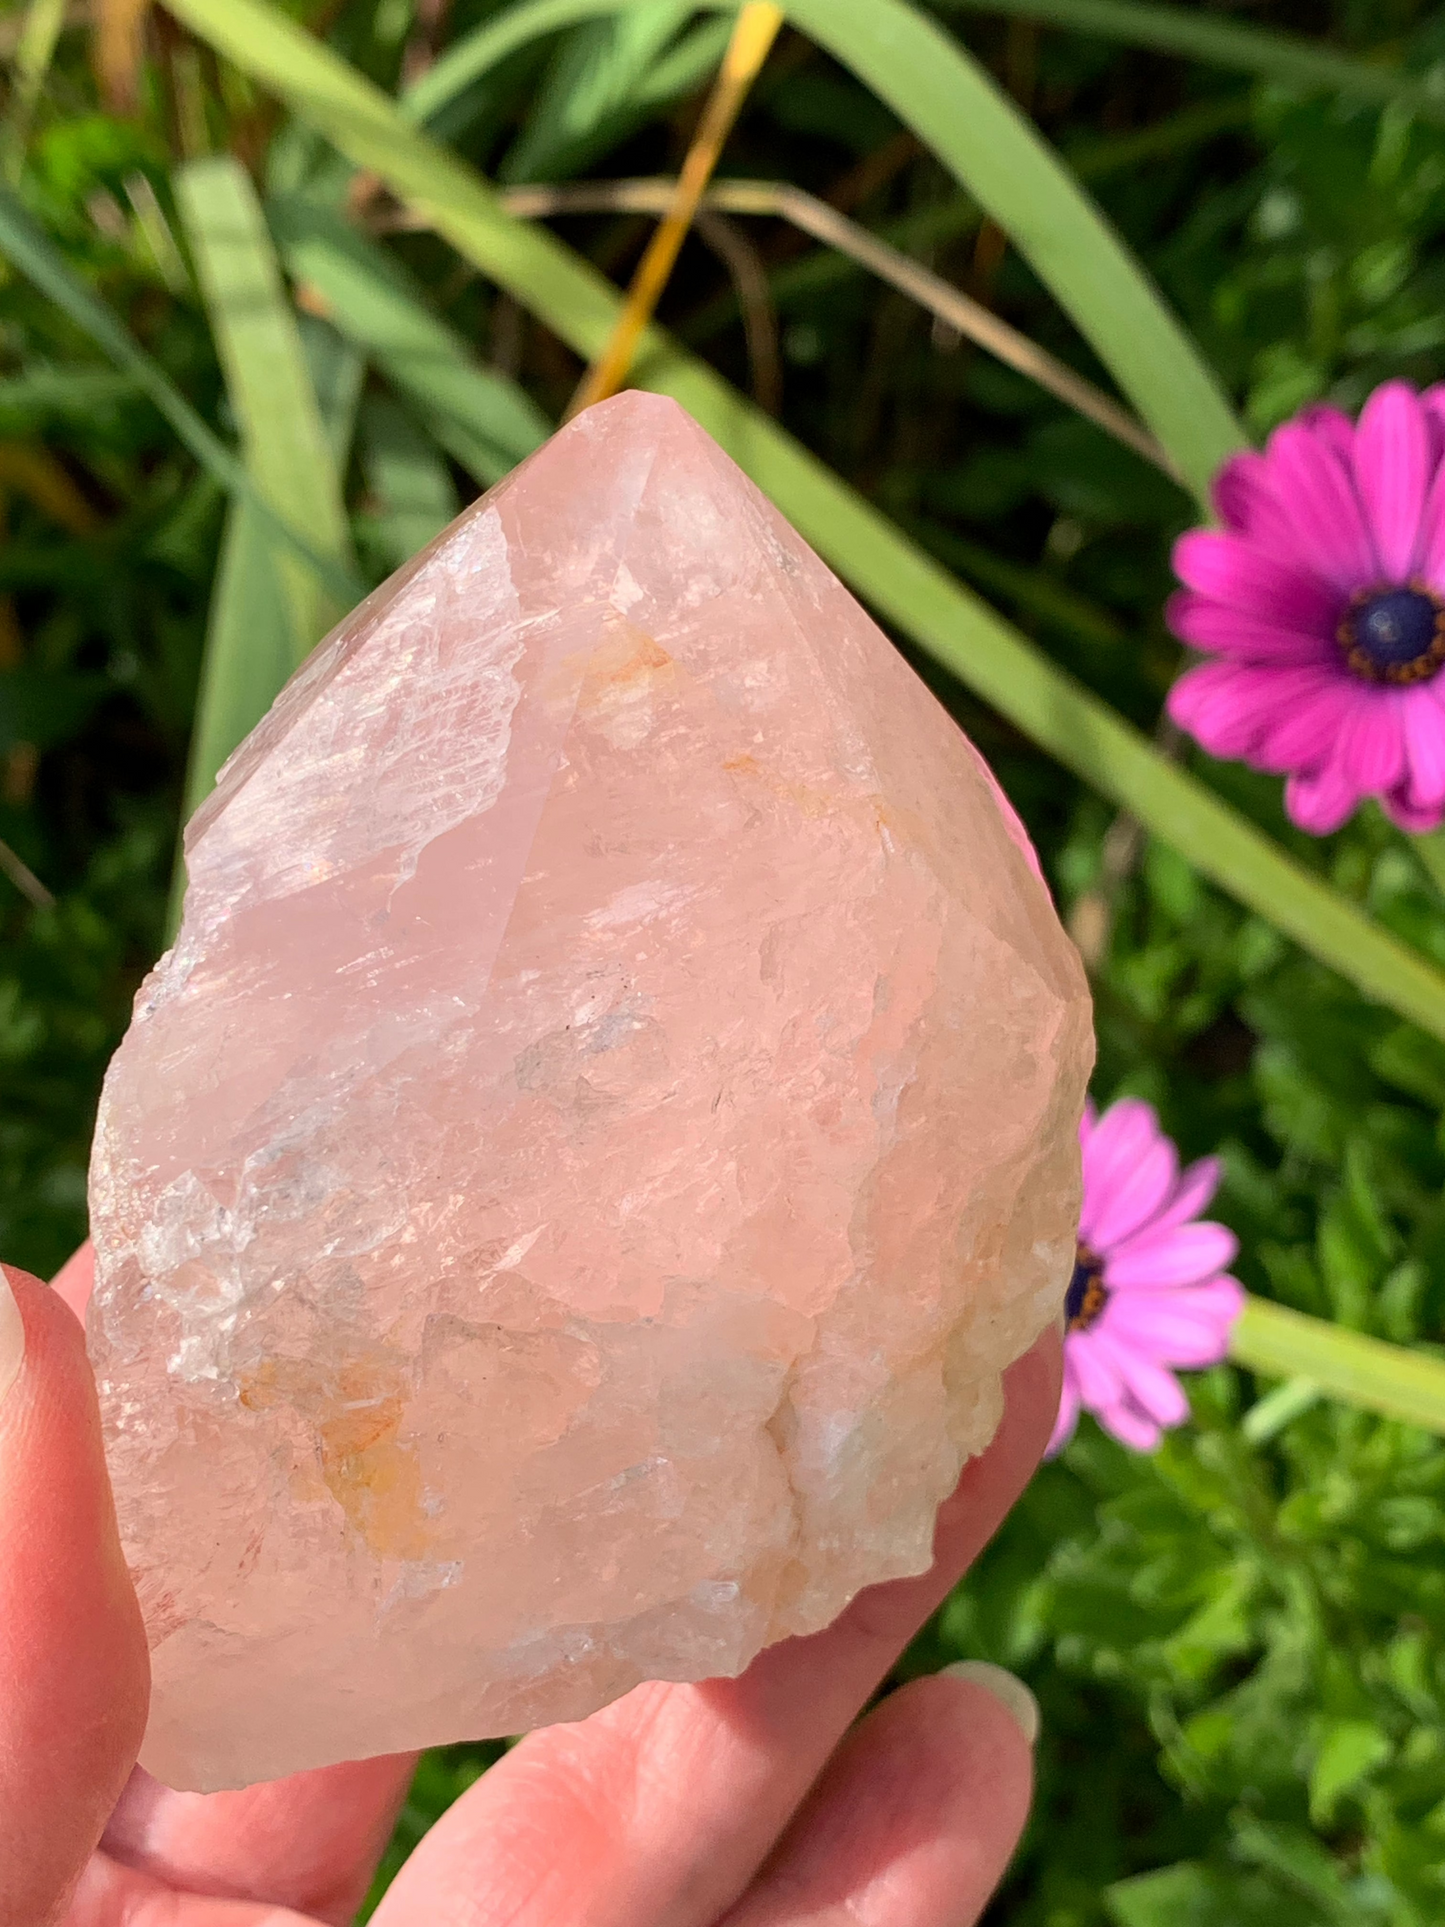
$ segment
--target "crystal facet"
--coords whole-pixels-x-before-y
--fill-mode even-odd
[[[1057,1314],[1074,1255],[1079,1116],[1091,1051],[1087,990],[1016,822],[978,755],[873,623],[746,478],[674,403],[634,392],[583,415],[382,588],[321,647],[232,760],[186,835],[190,883],[179,940],[146,982],[104,1090],[91,1181],[99,1280],[89,1323],[122,1529],[153,1642],[154,1704],[143,1764],[171,1785],[217,1789],[333,1761],[581,1717],[642,1680],[735,1674],[768,1642],[826,1625],[862,1585],[927,1567],[935,1508],[998,1422],[1001,1372]]]

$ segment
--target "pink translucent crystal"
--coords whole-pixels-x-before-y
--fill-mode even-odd
[[[927,1566],[935,1507],[997,1425],[1000,1373],[1057,1313],[1075,1250],[1079,1115],[1091,1051],[1086,987],[1021,835],[975,751],[860,608],[743,475],[674,403],[632,393],[582,416],[381,589],[322,646],[232,761],[186,836],[190,883],[179,941],[148,979],[104,1089],[91,1186],[100,1272],[90,1323],[124,1539],[149,1624],[156,1689],[144,1765],[175,1786],[217,1789],[332,1761],[580,1717],[645,1679],[735,1674],[766,1643],[827,1624],[862,1585]]]

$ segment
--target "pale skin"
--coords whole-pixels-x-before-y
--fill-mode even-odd
[[[1032,1786],[1031,1747],[1000,1699],[971,1680],[944,1676],[913,1681],[858,1718],[904,1645],[983,1548],[1035,1468],[1058,1406],[1059,1341],[1052,1333],[1008,1374],[1008,1412],[992,1448],[969,1466],[940,1515],[934,1567],[926,1576],[870,1589],[826,1632],[771,1648],[737,1681],[643,1686],[588,1720],[531,1734],[454,1805],[413,1854],[374,1917],[379,1927],[971,1927],[1000,1879],[1025,1822]],[[117,1540],[79,1314],[91,1286],[90,1254],[81,1251],[51,1288],[7,1269],[25,1325],[25,1364],[0,1409],[0,1927],[345,1927],[365,1892],[414,1768],[412,1755],[346,1765],[229,1795],[173,1794],[136,1768],[148,1692],[146,1641]]]

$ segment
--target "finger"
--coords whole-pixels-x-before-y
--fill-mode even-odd
[[[248,1901],[178,1894],[170,1885],[97,1853],[86,1866],[62,1927],[317,1927],[314,1920],[290,1909]]]
[[[586,1721],[532,1734],[445,1815],[412,1856],[376,1915],[377,1927],[431,1927],[438,1918],[463,1923],[505,1920],[509,1927],[703,1927],[737,1899],[854,1717],[912,1635],[991,1536],[1036,1466],[1058,1409],[1059,1341],[1053,1332],[1007,1374],[1006,1416],[990,1449],[966,1468],[955,1495],[940,1509],[934,1567],[925,1576],[869,1589],[826,1632],[773,1646],[738,1679],[680,1686],[648,1684]]]
[[[52,1280],[51,1288],[70,1308],[83,1324],[94,1284],[95,1256],[93,1247],[88,1241],[76,1251]]]
[[[992,1692],[964,1679],[942,1675],[916,1681],[889,1697],[845,1739],[755,1883],[719,1927],[960,1927],[976,1923],[1007,1866],[1026,1821],[1032,1789],[1032,1747],[1017,1719]]]
[[[407,1754],[336,1766],[239,1791],[207,1795],[174,1792],[138,1769],[106,1829],[103,1845],[111,1860],[185,1893],[262,1902],[302,1911],[313,1918],[342,1927],[351,1920],[367,1890],[414,1771],[415,1755]]]
[[[150,1685],[140,1612],[122,1559],[102,1451],[99,1416],[81,1328],[65,1304],[35,1279],[8,1269],[0,1286],[0,1720],[0,1920],[34,1927],[51,1920],[97,1839],[132,1767],[144,1727]]]

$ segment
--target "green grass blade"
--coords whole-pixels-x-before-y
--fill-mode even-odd
[[[691,11],[691,0],[641,0],[609,21],[596,22],[564,40],[543,79],[527,121],[498,170],[500,178],[519,182],[555,178],[584,164],[599,133],[623,114],[638,94],[652,66],[685,23]]]
[[[1266,1300],[1250,1297],[1231,1335],[1230,1355],[1235,1362],[1266,1376],[1309,1380],[1319,1390],[1346,1403],[1445,1435],[1445,1360],[1380,1341]]]
[[[1208,877],[1371,996],[1445,1041],[1445,977],[1298,864],[1206,788],[1159,757],[1146,740],[914,546],[902,533],[715,373],[652,330],[636,375],[644,385],[674,395],[711,432],[853,587],[925,651],[943,663],[1036,741],[1130,813]],[[460,162],[405,125],[385,96],[261,0],[170,0],[172,12],[330,137],[355,165],[376,170],[397,195],[415,205],[465,258],[531,308],[584,358],[591,359],[608,339],[621,302],[617,290],[551,235],[506,217],[486,184]]]
[[[470,86],[518,50],[547,35],[592,20],[610,17],[640,2],[637,0],[553,0],[531,0],[472,30],[447,51],[401,97],[400,112],[415,125],[424,124]]]
[[[334,325],[353,342],[417,411],[440,443],[483,487],[491,485],[545,441],[553,426],[524,391],[495,371],[480,367],[458,335],[426,310],[421,292],[391,258],[327,207],[298,198],[274,200],[268,212],[291,273],[314,288],[328,305]]]
[[[388,395],[372,395],[365,404],[361,430],[362,461],[369,495],[375,504],[371,519],[371,543],[384,566],[394,570],[431,541],[458,514],[460,506],[448,467],[431,440],[412,421],[400,405]]]
[[[1229,20],[1204,11],[1143,3],[1139,0],[946,0],[947,8],[1020,16],[1064,29],[1232,69],[1308,92],[1332,92],[1382,105],[1395,103],[1437,124],[1445,120],[1445,100],[1420,81],[1390,65],[1344,55],[1296,37]]]
[[[66,0],[30,0],[14,58],[10,101],[1,146],[5,179],[17,180],[23,168],[34,113],[50,69],[65,20]]]
[[[228,515],[211,601],[201,679],[187,773],[185,815],[187,819],[211,791],[218,769],[264,714],[296,666],[291,612],[276,564],[275,544],[250,504],[233,505]]]
[[[259,202],[247,171],[231,156],[225,154],[191,162],[176,171],[175,190],[205,300],[247,466],[260,492],[282,518],[301,531],[320,554],[343,564],[350,559],[350,536],[335,464],[296,323]],[[292,667],[298,666],[344,609],[300,558],[288,553],[277,558],[292,634]],[[220,663],[211,673],[222,681],[230,669]]]
[[[348,339],[328,323],[303,312],[296,317],[311,382],[325,430],[328,448],[338,479],[346,474],[366,370],[366,356]]]
[[[275,513],[232,451],[217,437],[153,359],[139,346],[114,316],[73,273],[65,259],[10,191],[0,186],[0,251],[126,374],[159,410],[188,451],[230,495],[250,502],[275,535],[308,563],[342,605],[356,600],[361,590],[352,573],[319,554],[301,532]]]

